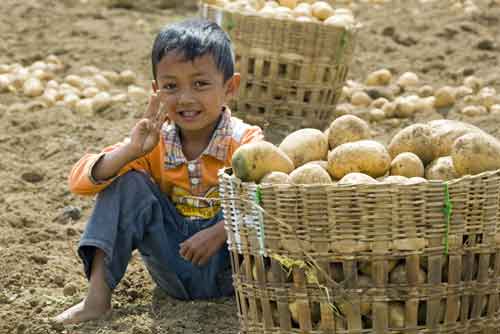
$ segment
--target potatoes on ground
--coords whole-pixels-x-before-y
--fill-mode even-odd
[[[486,171],[490,171],[500,169],[500,141],[493,137],[485,133],[470,133],[460,137],[454,142],[451,153],[451,158],[457,174],[458,176],[479,174]]]
[[[283,140],[279,146],[279,149],[283,151],[292,161],[295,167],[301,166],[308,162],[316,160],[323,160],[326,158],[328,151],[328,139],[322,131],[315,129],[308,128],[298,130],[290,134]]]
[[[331,151],[328,156],[328,161],[329,171],[332,176],[337,179],[341,179],[347,174],[355,172],[363,173],[375,178],[385,175],[390,169],[391,158],[385,146],[373,140],[363,140],[354,142],[342,144]]]
[[[311,164],[307,164],[296,169],[290,173],[290,178],[293,184],[327,184],[332,183],[332,179],[328,173],[325,169],[318,165]]]
[[[346,175],[341,179],[341,180],[337,182],[337,185],[349,185],[368,184],[375,184],[379,182],[370,176],[362,173],[350,173]]]
[[[404,152],[397,155],[391,163],[390,175],[395,175],[404,176],[409,178],[414,177],[424,177],[424,166],[422,162],[419,157],[415,154],[410,152]]]
[[[234,153],[232,159],[232,165],[235,175],[243,181],[248,182],[258,182],[265,175],[270,172],[282,172],[287,174],[294,170],[294,166],[293,163],[287,155],[277,147],[271,143],[264,141],[259,141],[240,146]]]
[[[371,134],[369,126],[367,122],[360,118],[352,115],[344,115],[334,120],[331,124],[328,130],[328,142],[331,150],[342,144],[371,138]]]
[[[433,160],[432,144],[431,137],[431,127],[425,124],[417,123],[407,127],[398,132],[392,139],[388,147],[390,155],[394,158],[401,153],[410,152],[418,156],[424,165]]]
[[[429,180],[440,180],[445,181],[454,179],[458,177],[458,175],[455,168],[451,156],[441,157],[433,161],[426,167],[425,172],[425,178]]]
[[[291,184],[292,182],[290,177],[288,174],[281,172],[271,172],[266,174],[261,178],[260,183],[263,184]]]
[[[452,147],[455,140],[463,135],[470,133],[477,133],[475,132],[484,133],[481,129],[470,124],[453,120],[435,120],[428,123],[431,130],[431,137],[433,152],[433,160],[439,157],[448,156],[451,154]]]

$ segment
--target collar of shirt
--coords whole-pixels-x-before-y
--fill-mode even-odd
[[[213,133],[209,144],[200,156],[209,155],[221,161],[226,161],[228,150],[230,143],[232,134],[231,119],[231,114],[228,108],[224,108],[216,128]],[[162,129],[162,136],[164,141],[166,154],[165,161],[165,168],[174,168],[180,165],[188,162],[183,153],[179,130],[175,124],[171,123],[164,125]]]

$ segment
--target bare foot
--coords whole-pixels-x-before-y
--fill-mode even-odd
[[[111,317],[112,310],[111,306],[107,307],[91,307],[85,304],[85,299],[79,303],[71,307],[60,314],[54,318],[54,322],[65,324],[76,324],[92,320],[105,320]]]

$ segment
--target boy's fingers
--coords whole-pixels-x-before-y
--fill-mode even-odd
[[[159,109],[160,103],[159,95],[156,93],[152,93],[150,96],[148,106],[145,114],[144,117],[154,121]]]

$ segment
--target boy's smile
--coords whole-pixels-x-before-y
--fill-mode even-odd
[[[166,106],[169,118],[179,126],[183,135],[210,136],[216,125],[225,103],[237,90],[239,83],[239,75],[235,75],[224,83],[223,73],[217,67],[211,54],[208,53],[191,61],[185,59],[183,53],[173,52],[168,52],[157,65],[157,83],[162,103]]]

